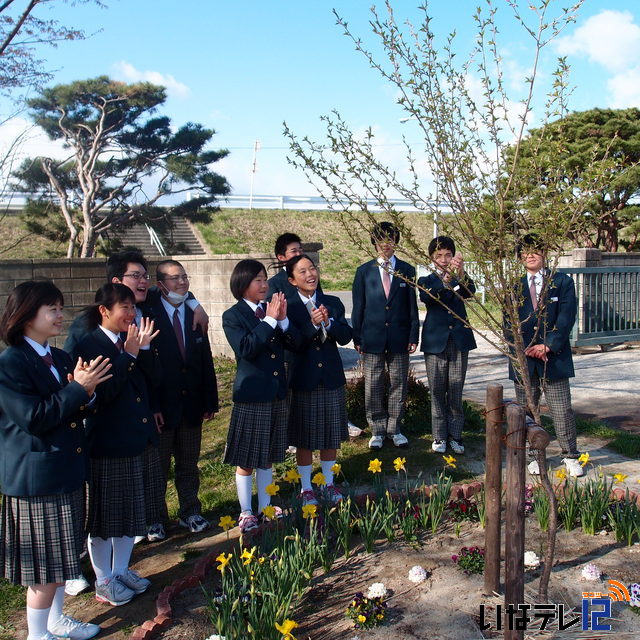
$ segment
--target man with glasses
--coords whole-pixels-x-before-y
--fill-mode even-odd
[[[189,291],[189,279],[181,263],[174,260],[165,260],[157,265],[156,278],[161,297],[154,299],[150,306],[160,332],[153,344],[159,356],[163,373],[162,382],[158,390],[158,399],[161,416],[159,421],[160,435],[160,460],[165,492],[172,455],[175,463],[175,484],[179,501],[179,524],[194,533],[202,531],[210,525],[202,516],[198,492],[200,483],[198,465],[200,451],[203,420],[211,419],[218,410],[218,393],[213,361],[207,334],[198,327],[193,329],[193,311],[185,304]],[[154,523],[148,533],[159,532],[164,536],[164,523]],[[162,506],[164,521],[169,520],[164,500]]]

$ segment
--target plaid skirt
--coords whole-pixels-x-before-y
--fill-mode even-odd
[[[149,444],[143,453],[143,471],[145,495],[145,516],[146,524],[150,525],[161,522],[163,519],[162,514],[165,497],[164,492],[164,485],[161,468],[159,448]]]
[[[246,468],[268,468],[274,463],[284,461],[286,450],[288,446],[287,437],[287,425],[288,403],[286,399],[277,399],[271,402],[257,403],[234,403],[231,417],[224,458],[225,463]]]
[[[0,575],[14,584],[27,586],[41,584],[60,583],[77,577],[80,573],[80,555],[83,549],[84,490],[81,488],[71,493],[47,496],[19,497],[3,496],[2,501],[0,524]]]
[[[144,453],[137,456],[124,458],[91,458],[89,480],[89,500],[87,530],[91,536],[105,538],[113,537],[146,535],[147,529],[145,498]]]
[[[310,392],[300,391],[294,391],[292,395],[289,416],[289,444],[299,448],[312,450],[335,449],[340,447],[341,442],[348,440],[348,425],[344,385],[334,389],[326,389],[323,385],[319,385],[316,389]]]

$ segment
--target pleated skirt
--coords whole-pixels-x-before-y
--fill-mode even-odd
[[[323,385],[319,385],[316,389],[310,392],[293,390],[289,412],[289,444],[296,447],[312,450],[333,449],[339,448],[342,442],[348,440],[348,425],[344,385],[335,389],[326,389]]]
[[[224,463],[247,468],[268,468],[272,463],[281,462],[285,459],[285,452],[288,446],[287,437],[287,427],[288,403],[286,399],[277,399],[271,402],[257,403],[234,403],[230,423],[224,459]]]
[[[1,576],[13,583],[27,586],[63,582],[77,577],[80,573],[80,557],[84,542],[84,489],[81,488],[71,493],[47,496],[19,497],[3,496],[0,521],[0,562]]]

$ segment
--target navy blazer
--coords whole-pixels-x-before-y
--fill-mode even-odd
[[[82,487],[86,477],[87,456],[82,413],[90,399],[86,391],[78,382],[67,383],[67,375],[73,372],[72,360],[63,350],[51,348],[53,360],[61,379],[60,384],[42,359],[28,343],[8,347],[0,356],[0,490],[7,496],[42,496],[72,492]]]
[[[223,329],[236,358],[237,370],[233,388],[233,401],[242,403],[257,402],[270,402],[277,398],[282,399],[287,396],[287,383],[284,364],[284,347],[295,349],[299,342],[299,335],[292,322],[284,334],[279,327],[273,328],[267,323],[256,318],[255,314],[244,300],[241,300],[222,314]]]
[[[322,331],[313,326],[308,310],[296,291],[295,295],[288,300],[288,317],[300,333],[301,339],[292,361],[290,373],[290,387],[295,391],[313,391],[322,383],[326,389],[336,389],[346,383],[342,364],[337,345],[347,345],[352,340],[352,329],[346,321],[344,306],[338,297],[316,293],[316,306],[323,305],[327,308],[331,322],[325,342],[321,341]]]
[[[153,341],[153,347],[157,352],[162,371],[161,380],[156,390],[158,408],[163,414],[165,430],[175,428],[182,422],[188,427],[198,427],[202,425],[203,414],[217,412],[219,407],[217,384],[212,355],[208,338],[199,328],[192,329],[193,311],[185,305],[185,360],[183,360],[173,328],[173,320],[168,315],[162,302],[160,298],[151,304],[156,323],[155,328],[161,331]]]
[[[544,344],[549,347],[547,363],[537,358],[527,357],[529,374],[537,373],[539,377],[554,380],[567,378],[575,376],[570,341],[570,337],[577,313],[577,303],[574,282],[569,275],[557,272],[549,279],[545,279],[542,294],[535,312],[530,296],[527,275],[522,278],[519,286],[522,303],[519,308],[519,317],[525,348],[535,344]],[[509,367],[509,376],[513,381],[518,378],[510,360]]]
[[[375,259],[363,264],[357,269],[352,287],[352,295],[353,305],[351,318],[353,330],[353,342],[365,352],[376,353],[390,352],[395,353],[406,353],[409,344],[418,344],[419,322],[416,297],[413,282],[415,282],[415,270],[412,266],[396,257],[396,272],[403,274],[406,279],[395,275],[392,280],[389,298],[385,297],[378,263]]]
[[[109,337],[98,327],[86,336],[77,347],[75,355],[89,361],[100,355],[110,358],[112,365],[112,378],[100,384],[96,389],[96,413],[87,417],[87,427],[90,446],[90,456],[94,458],[113,458],[132,457],[141,454],[149,443],[157,445],[159,440],[150,399],[149,386],[156,383],[158,374],[157,356],[152,349],[140,351],[136,360],[127,353],[120,353]]]
[[[464,299],[472,297],[476,290],[474,283],[466,274],[462,281],[452,278],[447,286],[435,272],[426,276],[418,280],[420,299],[427,306],[427,314],[423,324],[422,335],[421,351],[425,353],[436,354],[442,353],[445,349],[450,335],[452,337],[457,348],[461,351],[467,351],[477,348],[473,332],[463,321],[467,319]]]

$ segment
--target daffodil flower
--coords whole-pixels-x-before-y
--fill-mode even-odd
[[[584,453],[579,456],[578,461],[581,465],[583,467],[588,463],[590,458],[590,454],[588,453]]]
[[[288,470],[284,477],[285,480],[291,483],[295,483],[301,479],[301,476],[296,469],[291,469],[289,470]]]
[[[286,618],[282,624],[275,623],[276,628],[282,635],[283,640],[295,640],[295,638],[292,634],[291,631],[299,625],[294,621]]]
[[[262,511],[265,516],[270,520],[274,520],[276,513],[275,507],[271,505],[267,505],[269,506],[264,507]]]
[[[368,471],[369,471],[375,474],[381,472],[382,463],[378,458],[371,460],[368,467]]]
[[[628,476],[628,474],[618,473],[617,473],[613,475],[616,484],[622,483]]]
[[[567,474],[565,469],[564,468],[560,468],[555,471],[555,475],[558,479],[563,480],[567,477]]]
[[[267,495],[272,497],[276,495],[278,492],[280,488],[278,484],[274,483],[270,483],[265,487],[265,491]]]
[[[227,565],[232,557],[232,553],[226,554],[223,552],[216,557],[216,561],[220,563],[217,568],[217,569],[223,573]]]
[[[340,474],[341,472],[341,465],[340,463],[336,463],[331,467],[331,471],[336,475]]]
[[[313,504],[303,505],[302,510],[303,518],[306,519],[310,518],[314,519],[317,515],[317,505]]]
[[[401,471],[402,470],[406,471],[405,466],[404,466],[406,462],[406,458],[401,457],[397,457],[397,458],[393,460],[394,468],[397,472]]]
[[[218,525],[222,528],[225,532],[235,526],[236,522],[231,516],[227,515],[220,517]]]
[[[324,474],[320,472],[319,472],[314,475],[312,479],[312,483],[317,485],[318,486],[325,486],[326,484],[326,478]]]
[[[243,564],[248,565],[254,558],[254,554],[255,548],[254,548],[250,551],[246,549],[245,548],[243,552],[240,557],[240,558],[244,560]]]
[[[447,456],[448,455],[442,455],[443,459],[445,460],[446,466],[453,467],[451,468],[456,468],[456,459],[455,457],[451,455]]]

